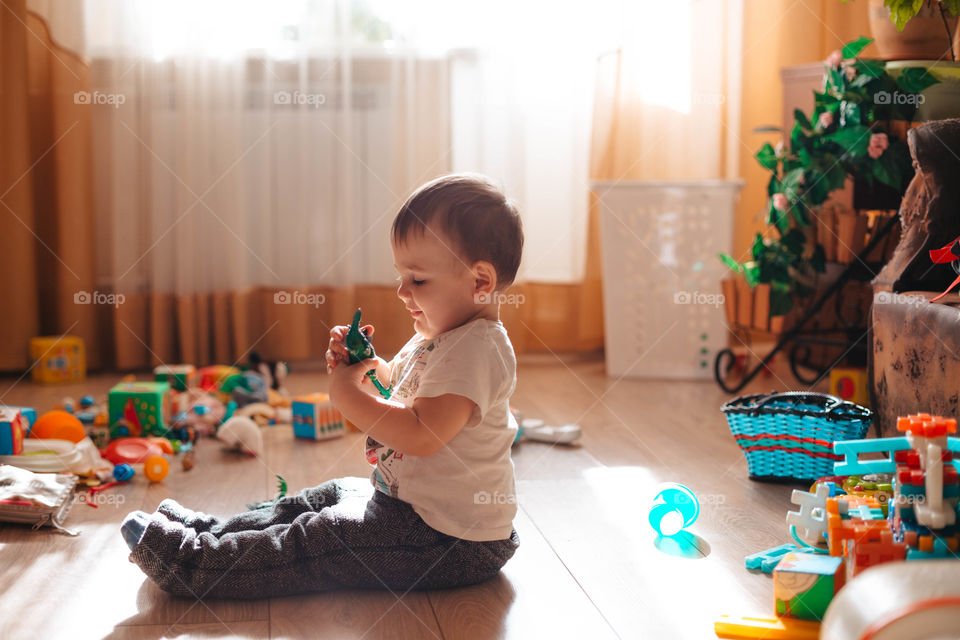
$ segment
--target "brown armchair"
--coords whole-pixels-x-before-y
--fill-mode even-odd
[[[949,244],[960,236],[960,118],[931,122],[909,131],[908,140],[916,174],[908,187],[900,208],[903,235],[891,259],[873,282],[874,295],[870,321],[871,344],[868,369],[871,385],[871,401],[881,435],[896,435],[895,423],[898,416],[924,411],[946,416],[958,416],[960,396],[960,296],[951,293],[936,303],[929,302],[952,283],[957,274],[947,265],[932,263],[929,252]]]

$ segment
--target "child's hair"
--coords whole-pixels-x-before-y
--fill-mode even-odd
[[[523,244],[523,234],[521,220],[516,206],[487,177],[477,174],[462,173],[442,176],[421,186],[406,201],[393,221],[392,236],[394,244],[403,244],[412,233],[425,233],[428,225],[435,220],[446,237],[455,244],[462,257],[471,264],[477,261],[489,261],[497,271],[497,290],[507,287],[513,283],[520,263]]]

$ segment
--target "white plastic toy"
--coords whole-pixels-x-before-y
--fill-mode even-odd
[[[258,426],[252,419],[242,416],[234,416],[224,423],[217,431],[217,438],[229,448],[243,451],[252,455],[260,455],[263,449],[263,440]]]

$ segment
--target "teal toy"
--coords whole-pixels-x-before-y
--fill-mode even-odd
[[[674,536],[695,522],[699,514],[699,501],[691,490],[684,486],[676,483],[668,483],[660,487],[654,499],[649,515],[649,523],[656,532],[663,536]]]
[[[367,359],[377,357],[372,344],[364,331],[360,330],[361,309],[357,308],[352,323],[345,339],[345,345],[348,351],[350,364],[355,364]],[[386,399],[391,397],[392,388],[384,388],[376,376],[376,369],[371,369],[365,373],[382,396]]]

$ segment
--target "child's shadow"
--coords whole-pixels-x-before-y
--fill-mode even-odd
[[[148,579],[144,579],[137,593],[137,613],[115,624],[113,631],[105,636],[103,640],[118,640],[133,637],[149,639],[177,636],[183,634],[211,637],[259,637],[259,633],[244,634],[238,619],[255,620],[269,617],[268,599],[256,600],[200,600],[169,595]],[[482,629],[481,637],[503,637],[506,633],[506,618],[515,600],[516,592],[512,583],[504,574],[498,573],[494,578],[472,586],[409,593],[424,593],[430,600],[430,605],[437,613],[440,622],[463,624],[462,611],[468,610],[476,613],[469,620],[472,629]],[[365,590],[345,590],[286,597],[270,601],[277,602],[285,600],[292,604],[307,603],[313,599],[330,599],[335,593],[344,596],[339,608],[349,607],[349,601],[357,601],[358,614],[365,612],[362,594],[376,595],[381,593],[392,602],[394,598],[387,591]],[[341,621],[353,619],[368,625],[371,621],[362,615],[336,615]],[[392,610],[401,612],[406,608],[397,604]],[[263,607],[263,618],[254,609]],[[403,593],[397,592],[396,597],[401,597]]]

